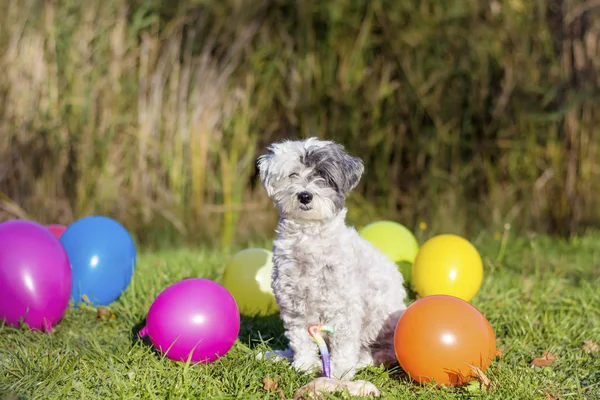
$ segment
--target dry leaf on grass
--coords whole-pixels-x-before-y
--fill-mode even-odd
[[[530,365],[533,366],[541,367],[546,366],[551,366],[556,361],[556,357],[551,353],[549,351],[545,351],[542,357],[536,358],[532,361]]]
[[[545,392],[546,400],[561,400],[558,396],[548,392]]]
[[[501,348],[497,348],[496,351],[495,355],[500,358],[503,357],[503,350]]]
[[[598,352],[600,350],[599,345],[590,340],[586,340],[588,341],[585,341],[583,346],[582,348],[587,354],[594,353]]]
[[[473,365],[469,365],[470,369],[472,370],[476,377],[479,381],[481,385],[482,390],[486,393],[490,393],[492,391],[497,387],[498,383],[494,381],[491,381],[479,367]]]
[[[283,392],[279,389],[278,384],[275,380],[270,378],[270,377],[265,376],[264,378],[263,376],[263,389],[268,392],[277,392],[280,398],[285,399],[285,396]],[[278,375],[276,375],[275,378],[278,378]]]
[[[278,384],[274,380],[269,377],[265,376],[264,378],[263,376],[263,388],[265,391],[272,392],[276,391],[278,388]]]
[[[100,305],[97,309],[97,319],[98,321],[103,320],[113,320],[117,317],[115,313],[111,311],[107,308]]]

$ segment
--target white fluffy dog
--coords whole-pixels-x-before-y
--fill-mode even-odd
[[[310,325],[322,323],[333,328],[334,333],[326,338],[330,350],[332,378],[350,380],[358,369],[373,364],[390,364],[395,362],[393,343],[394,330],[401,313],[406,309],[403,279],[396,265],[367,241],[360,237],[357,231],[345,224],[345,198],[357,184],[364,170],[362,160],[348,155],[340,144],[315,138],[298,141],[285,141],[271,145],[267,154],[258,157],[258,167],[262,183],[280,215],[273,251],[273,267],[272,286],[291,349],[278,354],[291,356],[293,367],[300,371],[311,372],[319,369],[321,365],[317,346],[307,330]]]

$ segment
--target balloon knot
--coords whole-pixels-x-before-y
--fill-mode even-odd
[[[148,333],[148,329],[146,326],[144,327],[143,328],[139,330],[138,335],[141,337],[145,337]]]

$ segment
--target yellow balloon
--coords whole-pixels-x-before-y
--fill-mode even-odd
[[[412,232],[407,228],[399,223],[392,221],[377,221],[369,224],[360,230],[360,235],[370,242],[391,260],[399,265],[399,268],[407,282],[411,281],[411,265],[415,259],[419,250],[419,244]]]
[[[438,294],[449,295],[460,298],[468,302],[477,294],[481,286],[483,278],[483,265],[481,257],[476,248],[466,239],[456,235],[448,234],[443,234],[434,237],[425,242],[419,251],[413,265],[412,277],[414,289],[422,297]]]
[[[235,299],[241,314],[252,316],[261,315],[268,315],[277,312],[278,308],[271,288],[272,272],[273,267],[272,258],[272,253],[267,250],[259,248],[249,248],[236,253],[232,258],[226,267],[222,282],[223,286],[228,290]]]

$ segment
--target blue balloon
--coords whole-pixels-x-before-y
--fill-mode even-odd
[[[72,272],[72,284],[71,299],[77,304],[85,301],[84,295],[93,306],[107,305],[119,298],[122,293],[128,286],[132,278],[136,265],[136,248],[133,240],[129,233],[121,224],[110,218],[102,216],[89,216],[78,220],[69,226],[60,238],[70,261]]]

